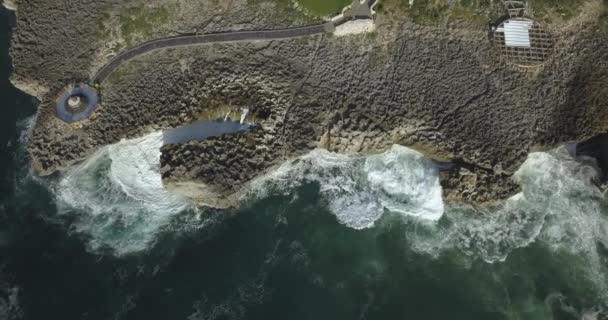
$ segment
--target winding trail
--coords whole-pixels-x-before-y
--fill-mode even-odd
[[[336,26],[333,22],[299,27],[281,29],[265,30],[226,32],[196,35],[179,36],[153,40],[127,50],[117,55],[99,70],[93,78],[94,81],[101,83],[120,66],[138,56],[154,51],[169,48],[197,46],[197,45],[232,42],[274,40],[288,39],[320,34],[333,32]]]

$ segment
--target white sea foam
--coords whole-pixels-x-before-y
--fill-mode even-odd
[[[504,261],[511,252],[539,240],[550,249],[585,257],[587,276],[598,285],[600,292],[608,293],[608,280],[598,252],[598,244],[608,247],[608,218],[605,213],[607,205],[605,197],[592,181],[598,175],[593,167],[576,161],[562,148],[550,152],[532,153],[513,177],[521,185],[522,191],[494,208],[477,208],[452,206],[444,210],[437,172],[419,153],[403,147],[395,146],[383,154],[361,157],[341,155],[321,150],[316,150],[296,160],[286,163],[275,172],[255,182],[253,186],[256,196],[264,196],[269,192],[289,193],[304,183],[317,182],[328,207],[342,224],[357,229],[373,227],[386,210],[399,214],[407,220],[406,237],[414,250],[434,256],[438,256],[447,250],[458,250],[472,257],[478,257],[489,263]],[[443,216],[440,223],[419,223],[438,220]]]
[[[8,320],[17,319],[23,319],[23,310],[20,304],[19,297],[20,288],[16,287],[4,286],[4,284],[0,284],[3,287],[0,287],[0,318]]]
[[[333,153],[318,149],[296,160],[288,162],[269,175],[255,181],[252,188],[256,196],[265,196],[268,191],[280,191],[289,192],[304,183],[319,183],[321,194],[327,202],[328,207],[341,223],[356,229],[371,228],[386,210],[409,216],[413,216],[426,221],[435,221],[441,218],[444,210],[437,170],[419,153],[404,147],[396,145],[385,153],[371,156],[352,156]]]
[[[381,155],[374,155],[366,158],[364,169],[370,188],[378,195],[383,206],[390,211],[435,221],[440,219],[444,210],[442,198],[442,190],[440,186],[437,170],[419,153],[401,146],[395,145],[388,151]]]
[[[589,275],[603,292],[608,292],[606,277],[598,251],[598,244],[608,247],[608,219],[604,213],[606,205],[605,197],[591,181],[596,174],[593,168],[575,161],[562,149],[544,153],[532,153],[514,176],[523,191],[494,209],[474,209],[466,207],[451,207],[444,210],[437,170],[421,154],[401,146],[394,146],[383,154],[364,156],[341,155],[318,149],[298,159],[285,163],[274,172],[253,182],[252,191],[255,197],[264,197],[273,192],[291,193],[295,188],[307,183],[316,183],[327,206],[340,223],[355,229],[371,228],[388,211],[404,218],[412,228],[406,229],[406,236],[414,250],[436,256],[448,249],[458,250],[470,256],[479,257],[490,263],[505,260],[512,251],[539,240],[554,251],[563,251],[586,258]],[[159,151],[162,135],[155,133],[140,139],[125,141],[102,149],[82,165],[69,172],[56,187],[60,214],[75,211],[83,212],[76,224],[78,230],[91,235],[93,248],[109,246],[119,253],[127,253],[147,248],[157,232],[167,225],[172,217],[190,206],[187,201],[163,190],[159,171]],[[441,223],[419,223],[438,221],[441,217]]]
[[[504,261],[513,250],[525,247],[536,241],[556,252],[565,252],[584,259],[586,277],[596,284],[599,291],[608,299],[608,279],[598,251],[598,245],[608,246],[608,218],[605,213],[606,203],[605,197],[591,181],[598,175],[592,167],[576,161],[570,157],[563,148],[545,153],[532,153],[514,176],[522,188],[522,192],[509,199],[502,205],[493,209],[476,209],[460,207],[453,207],[446,210],[445,222],[438,226],[429,226],[422,228],[412,228],[407,236],[415,250],[436,256],[448,249],[457,249],[468,255],[481,258],[490,263]]]
[[[59,214],[79,213],[75,224],[77,231],[90,235],[92,249],[108,247],[119,255],[146,249],[155,238],[158,232],[168,225],[172,217],[190,207],[190,202],[164,189],[159,169],[160,149],[162,145],[162,133],[156,132],[139,139],[127,140],[102,148],[83,164],[70,170],[60,181],[56,187],[57,205]]]
[[[17,122],[17,127],[19,134],[16,145],[16,151],[14,154],[14,160],[16,165],[15,176],[15,190],[17,195],[23,195],[27,194],[28,190],[27,186],[29,182],[41,183],[41,180],[34,174],[26,147],[29,143],[32,132],[36,122],[38,114],[37,113],[29,117],[21,120]]]

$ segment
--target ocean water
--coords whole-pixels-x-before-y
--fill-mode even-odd
[[[442,201],[437,171],[422,155],[397,145],[383,154],[361,157],[340,155],[319,150],[284,164],[277,171],[255,180],[240,209],[219,211],[195,208],[186,200],[163,190],[158,165],[162,133],[155,133],[102,148],[86,161],[62,174],[46,178],[35,177],[30,170],[25,147],[35,118],[36,101],[12,88],[8,82],[10,64],[7,56],[10,15],[1,10],[0,73],[1,129],[0,178],[0,319],[453,319],[603,319],[597,314],[608,307],[608,202],[605,194],[594,185],[595,170],[570,158],[564,149],[531,154],[515,176],[523,192],[492,208],[480,209],[447,204]]]

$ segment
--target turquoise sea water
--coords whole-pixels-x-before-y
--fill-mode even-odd
[[[419,154],[398,145],[380,156],[348,157],[317,150],[256,181],[240,209],[222,212],[192,208],[187,201],[163,190],[158,173],[158,146],[163,143],[161,132],[103,148],[84,163],[61,175],[43,179],[32,176],[24,149],[36,109],[36,102],[10,87],[8,55],[9,15],[1,10],[0,77],[1,125],[0,156],[0,319],[464,319],[602,319],[594,313],[608,304],[608,203],[605,195],[590,182],[595,170],[572,160],[563,150],[531,154],[516,176],[524,191],[496,208],[482,210],[443,204],[435,170]]]

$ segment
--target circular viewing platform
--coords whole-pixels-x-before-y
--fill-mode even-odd
[[[68,89],[57,99],[56,108],[56,113],[57,117],[66,122],[71,123],[88,119],[95,111],[99,102],[99,98],[97,90],[87,85],[79,85],[81,86]]]

